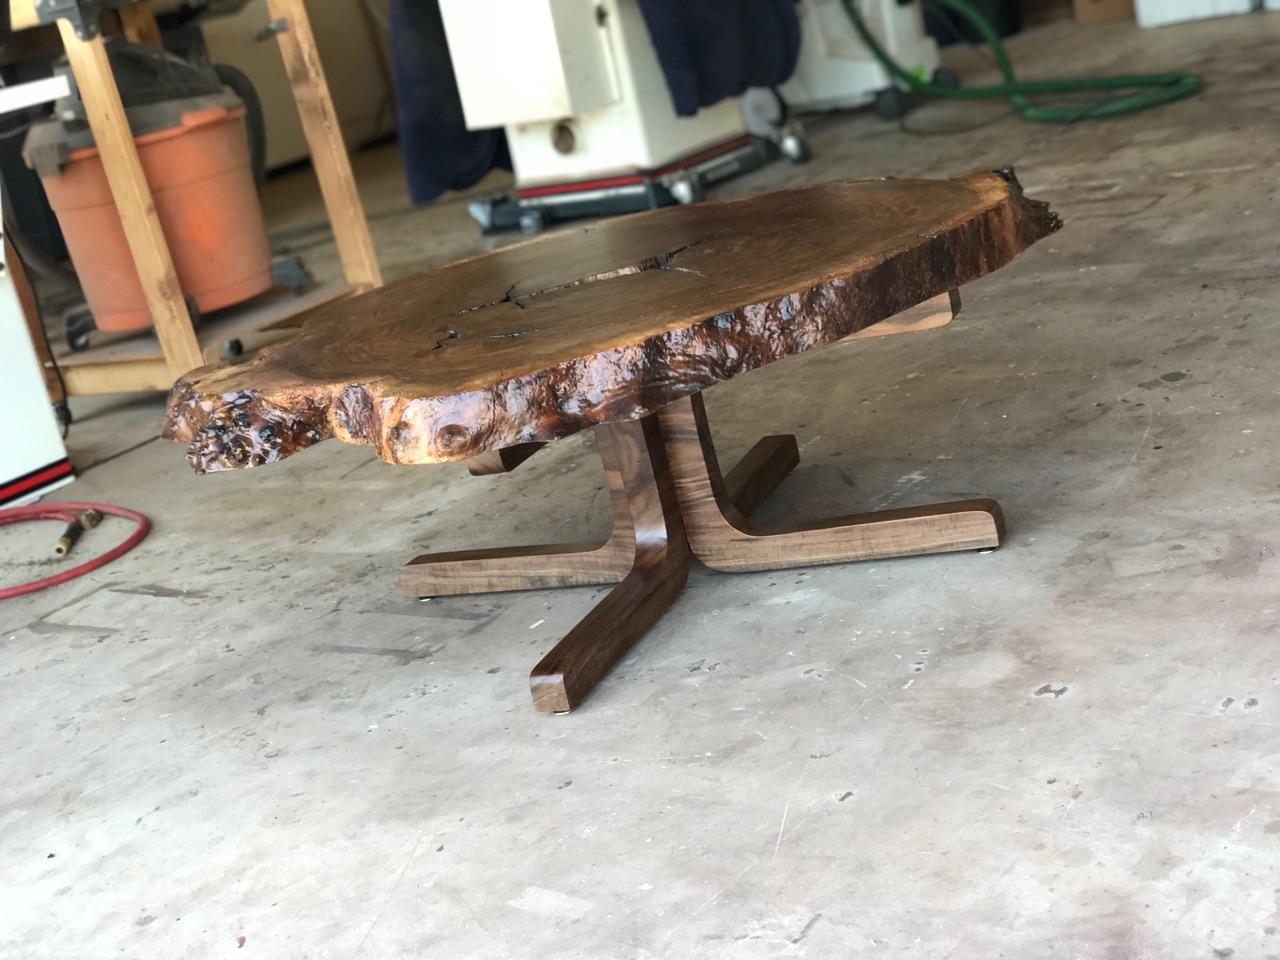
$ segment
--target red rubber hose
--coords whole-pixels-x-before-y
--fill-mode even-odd
[[[58,520],[68,524],[76,520],[76,514],[88,510],[95,510],[105,516],[112,516],[133,521],[137,526],[131,535],[116,547],[80,565],[39,580],[8,587],[0,587],[0,600],[24,595],[70,581],[103,566],[126,553],[144,539],[151,527],[148,518],[140,513],[126,508],[106,504],[79,502],[62,502],[43,505],[0,509],[0,526],[36,520]]]

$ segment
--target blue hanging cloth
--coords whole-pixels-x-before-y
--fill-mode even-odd
[[[786,81],[794,71],[800,48],[800,29],[795,0],[638,0],[678,115],[689,116],[724,99],[741,95],[748,87],[773,87]]]
[[[511,160],[503,129],[467,130],[437,0],[391,0],[389,13],[393,76],[399,139],[411,200],[416,204],[427,203],[448,190],[460,190],[472,186],[494,167],[511,169]],[[505,65],[495,64],[494,69],[505,69]]]
[[[795,69],[801,35],[794,0],[638,0],[678,115],[689,116],[724,99],[741,95],[747,87],[780,85]],[[390,0],[392,66],[400,144],[412,202],[426,203],[448,190],[464,189],[476,183],[493,167],[511,168],[511,158],[503,130],[467,131],[437,0]],[[494,71],[517,69],[518,65],[493,63]]]

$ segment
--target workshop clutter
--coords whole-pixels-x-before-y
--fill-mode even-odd
[[[245,300],[271,288],[271,253],[255,186],[244,125],[245,106],[209,72],[155,48],[109,43],[110,58],[142,165],[184,294],[199,312],[210,312]],[[97,328],[109,332],[150,327],[151,317],[101,159],[75,92],[57,104],[55,118],[32,126],[23,151],[27,164],[38,173],[58,219]]]

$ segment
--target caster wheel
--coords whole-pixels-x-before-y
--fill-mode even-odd
[[[699,202],[706,198],[701,182],[689,174],[682,174],[672,179],[668,186],[671,195],[680,205],[687,205]]]
[[[778,132],[786,124],[786,109],[777,91],[767,87],[749,87],[740,98],[740,106],[745,130],[754,136],[766,139],[776,139]]]
[[[932,74],[931,82],[936,86],[948,89],[958,89],[961,85],[960,78],[956,72],[946,67],[938,67]]]
[[[786,133],[779,142],[779,148],[782,154],[791,162],[795,164],[807,163],[811,156],[810,148],[806,140],[794,133]]]
[[[535,236],[543,231],[545,225],[542,213],[538,211],[526,211],[519,216],[519,226],[521,233],[527,236]]]
[[[907,99],[905,91],[898,87],[894,86],[881,90],[876,93],[873,106],[876,115],[885,120],[897,120],[905,115],[907,107]]]
[[[64,314],[63,319],[65,340],[69,349],[74,352],[81,352],[90,348],[90,337],[95,328],[93,317],[87,307],[80,307],[71,310]]]
[[[294,296],[299,296],[307,290],[313,281],[313,276],[298,255],[286,250],[282,250],[272,256],[270,267],[273,286],[289,289]]]

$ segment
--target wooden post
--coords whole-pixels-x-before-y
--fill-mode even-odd
[[[165,238],[111,70],[101,35],[87,41],[79,40],[71,23],[65,19],[57,21],[62,40],[131,252],[160,344],[174,380],[204,362]]]
[[[118,11],[122,32],[129,42],[163,48],[161,33],[154,14],[147,0],[136,0],[131,4],[121,7]]]
[[[10,28],[14,31],[32,28],[40,25],[40,21],[35,10],[35,0],[0,0],[0,2],[8,2],[10,9]]]
[[[347,154],[340,125],[320,62],[318,51],[303,0],[267,0],[268,13],[273,19],[286,21],[286,28],[277,37],[302,124],[346,279],[352,286],[369,287],[382,285],[382,278]]]
[[[3,239],[5,264],[15,289],[31,342],[40,366],[46,389],[52,405],[56,406],[65,402],[66,396],[61,382],[52,366],[52,361],[34,294],[22,263],[6,233]]]

